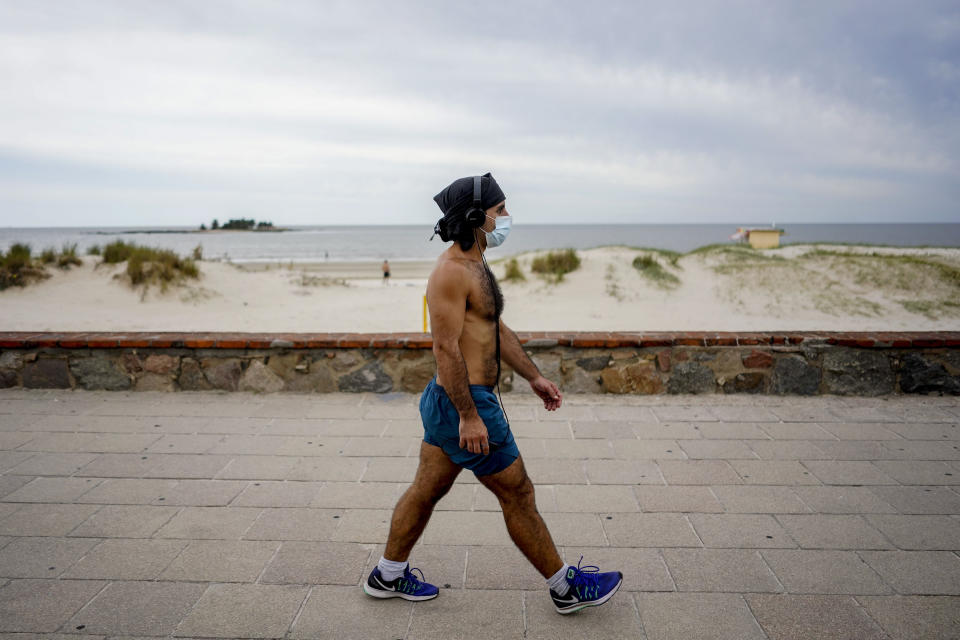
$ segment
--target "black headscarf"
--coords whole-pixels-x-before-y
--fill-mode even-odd
[[[434,230],[445,242],[451,240],[458,241],[464,251],[469,250],[474,244],[474,229],[465,223],[464,215],[471,207],[473,202],[474,176],[456,179],[433,198],[444,215],[437,223]],[[505,200],[505,195],[489,171],[481,177],[481,207],[485,210]]]

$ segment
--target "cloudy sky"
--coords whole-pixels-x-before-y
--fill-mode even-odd
[[[960,4],[952,1],[770,1],[590,2],[557,0],[494,2],[323,0],[146,0],[0,0],[0,226],[177,225],[244,216],[287,224],[431,223],[439,214],[430,198],[455,177],[493,171],[518,222],[960,222]]]

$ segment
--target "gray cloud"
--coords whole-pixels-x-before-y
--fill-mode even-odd
[[[0,180],[0,224],[185,224],[240,214],[288,223],[422,223],[435,217],[430,196],[453,178],[492,169],[505,188],[515,216],[529,222],[919,221],[953,221],[960,190],[960,12],[953,2],[684,2],[667,5],[630,2],[422,3],[370,2],[0,2]]]

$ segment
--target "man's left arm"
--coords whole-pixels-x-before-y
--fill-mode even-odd
[[[500,321],[501,357],[516,373],[528,381],[532,389],[544,402],[544,407],[550,411],[556,410],[562,404],[562,395],[557,386],[552,382],[543,376],[535,364],[525,352],[517,336],[501,319]]]

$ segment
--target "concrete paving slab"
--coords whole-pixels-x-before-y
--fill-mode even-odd
[[[715,592],[733,592],[737,593],[758,592],[781,592],[783,588],[761,556],[758,551],[742,549],[663,549],[662,552],[672,577],[676,583],[678,591]]]
[[[413,608],[411,621],[407,637],[419,640],[477,640],[493,638],[505,640],[520,640],[524,638],[525,630],[523,610],[524,600],[522,591],[494,590],[448,590],[428,603],[416,603]]]
[[[702,544],[686,515],[679,513],[618,513],[600,515],[604,531],[611,546],[622,547],[700,547]],[[593,541],[592,546],[597,546],[597,542]]]
[[[638,593],[636,600],[646,635],[649,640],[713,640],[717,639],[768,640],[740,594],[710,593]]]
[[[921,441],[900,440],[882,442],[890,452],[885,458],[911,460],[938,460],[955,461],[960,460],[960,444],[956,441]]]
[[[950,640],[960,635],[960,597],[934,596],[859,596],[855,599],[863,606],[871,617],[895,640],[915,640],[921,638],[925,640]]]
[[[331,478],[300,477],[294,478],[292,472],[304,459],[296,457],[266,456],[255,455],[239,455],[231,458],[230,462],[215,476],[217,479],[270,480],[297,479],[306,480],[322,480]],[[310,458],[311,464],[322,466],[316,459]],[[359,479],[359,475],[353,478],[344,478],[354,480]]]
[[[883,594],[894,592],[854,551],[836,551],[771,549],[761,551],[761,554],[782,584],[787,592],[805,594]]]
[[[0,498],[4,498],[36,478],[32,476],[4,475],[0,475]]]
[[[730,460],[730,464],[746,484],[771,485],[788,485],[792,486],[821,484],[819,480],[811,474],[809,470],[796,461],[788,460]]]
[[[66,536],[79,525],[101,508],[96,505],[27,503],[5,516],[0,522],[0,535],[25,536]]]
[[[125,504],[153,504],[158,498],[163,497],[178,484],[179,480],[171,479],[107,478],[109,479],[85,478],[96,483],[94,487],[80,496],[75,501],[81,503],[104,504],[112,504],[116,505]]]
[[[406,488],[405,484],[383,482],[367,483],[327,482],[314,494],[308,506],[320,508],[339,508],[374,509],[393,508],[398,498]]]
[[[897,510],[888,502],[882,499],[873,487],[841,486],[807,486],[791,488],[799,497],[813,512],[824,514],[893,513]]]
[[[366,469],[370,467],[372,459],[360,458],[317,457],[292,458],[277,457],[276,460],[297,460],[295,466],[285,474],[285,479],[291,480],[306,481],[355,482],[360,480]],[[233,460],[238,469],[232,473],[238,475],[251,472],[245,470],[249,467],[243,457]],[[382,458],[378,460],[390,460],[387,458]],[[399,478],[394,482],[400,482]]]
[[[960,485],[960,476],[947,462],[914,460],[910,461],[874,460],[873,464],[902,485]]]
[[[253,481],[245,484],[244,488],[231,502],[231,506],[240,507],[307,507],[314,501],[324,485],[320,482],[278,481]]]
[[[50,453],[4,452],[0,451],[0,470],[6,474],[38,476],[70,476],[97,458],[98,454],[86,453]]]
[[[232,638],[277,638],[286,635],[309,591],[308,587],[288,585],[238,584],[212,584],[205,591],[174,632],[175,636],[194,636]],[[195,585],[202,588],[207,585]]]
[[[809,513],[810,509],[798,496],[793,487],[783,486],[753,486],[722,485],[710,488],[727,513],[773,514],[778,513]]]
[[[181,510],[161,528],[156,532],[155,537],[164,538],[197,539],[240,539],[257,518],[261,510],[257,508],[241,507],[186,507]]]
[[[244,539],[251,540],[329,540],[340,524],[344,511],[340,509],[312,509],[272,507],[262,509],[254,522],[243,535]]]
[[[367,640],[374,638],[405,638],[410,620],[411,611],[415,604],[398,598],[387,600],[378,600],[364,594],[359,586],[318,585],[312,588],[287,637],[296,639]]]
[[[571,427],[567,429],[568,433],[572,429],[573,437],[577,439],[607,439],[611,440],[620,439],[635,439],[632,423],[619,421],[590,422],[580,421],[573,421]],[[545,425],[557,424],[559,426],[565,423],[541,423]],[[541,437],[550,437],[548,436],[538,436]]]
[[[885,460],[895,457],[891,449],[884,445],[885,441],[865,440],[839,440],[835,441],[815,441],[814,443],[824,454],[823,458],[831,460]]]
[[[0,590],[0,618],[4,632],[16,632],[50,633],[59,630],[71,616],[105,587],[107,583],[102,581],[88,580],[24,579],[8,581]]]
[[[332,584],[355,585],[359,584],[373,548],[371,544],[311,541],[288,541],[283,543],[264,570],[258,581],[264,584]]]
[[[227,456],[192,454],[155,454],[154,458],[155,464],[144,471],[143,477],[210,479],[215,478],[231,460],[232,456]]]
[[[892,478],[870,462],[863,461],[804,460],[800,462],[812,473],[815,478],[828,485],[870,485],[899,484]]]
[[[822,428],[843,442],[848,440],[855,441],[868,440],[872,441],[889,440],[900,440],[901,436],[889,428],[889,423],[823,423]]]
[[[675,439],[679,440],[684,439],[698,439],[702,437],[698,424],[687,422],[669,422],[665,423],[633,423],[633,431],[637,438],[655,440]]]
[[[639,506],[631,487],[619,485],[566,485],[560,487],[556,492],[557,510],[561,512],[582,512],[586,513],[609,512],[639,512]]]
[[[508,547],[479,546],[470,548],[467,556],[465,589],[510,590],[522,589],[529,590],[539,590],[542,595],[546,596],[546,579],[540,575],[515,546]]]
[[[18,537],[0,549],[0,577],[9,578],[55,578],[59,576],[92,548],[99,543],[100,539],[53,537]]]
[[[45,502],[60,503],[73,502],[102,482],[102,479],[80,478],[46,477],[37,477],[18,489],[4,496],[3,501],[8,502]]]
[[[807,440],[750,440],[745,442],[757,455],[760,459],[769,460],[805,460],[830,459],[817,445],[815,441]]]
[[[330,537],[331,541],[366,543],[382,543],[386,541],[392,516],[392,510],[380,509],[358,509],[356,510],[346,510],[343,516],[338,520],[339,524]],[[434,517],[439,513],[435,510]]]
[[[685,460],[681,461],[665,460],[657,463],[666,482],[670,485],[708,485],[741,484],[745,481],[740,477],[728,461],[720,460]]]
[[[796,422],[765,422],[757,425],[771,438],[778,440],[837,440],[836,436],[823,427],[816,423]]]
[[[69,532],[69,536],[116,538],[146,538],[154,535],[179,512],[177,507],[128,505],[107,505],[103,506],[89,505],[97,511]]]
[[[271,541],[229,540],[193,540],[166,568],[158,579],[170,581],[209,582],[253,582],[257,580],[264,568],[280,547],[280,542]]]
[[[168,485],[151,504],[177,506],[222,506],[231,504],[249,483],[244,481],[205,480],[197,479],[182,479],[174,481],[174,485]]]
[[[134,581],[155,580],[160,574],[188,545],[188,541],[172,540],[133,539],[120,538],[103,540],[64,573],[61,577],[72,579],[97,579]]]
[[[718,440],[710,439],[702,439],[698,440],[680,440],[680,447],[689,459],[756,459],[760,456],[742,440],[722,439]]]
[[[582,610],[576,614],[564,615],[558,614],[544,589],[527,591],[523,594],[525,619],[527,628],[525,638],[529,640],[550,640],[566,637],[588,640],[604,640],[612,638],[627,638],[642,640],[647,639],[630,593],[624,591],[618,592],[612,599],[600,606]]]
[[[911,486],[907,487],[889,486],[870,487],[869,490],[902,514],[909,514],[914,515],[925,514],[932,515],[937,514],[952,515],[960,513],[960,495],[945,487],[935,486]]]
[[[791,515],[784,514],[775,516],[795,541],[804,549],[888,549],[893,547],[890,541],[866,520],[871,516],[854,515],[824,514]]]
[[[664,485],[664,479],[659,466],[655,461],[649,460],[628,461],[624,460],[587,459],[583,466],[591,484],[604,485],[624,485],[639,484]],[[571,478],[576,478],[577,465],[572,464],[568,461],[554,461],[554,469],[560,472],[565,469],[571,469]]]
[[[943,551],[928,552],[912,551],[857,551],[858,555],[875,570],[889,584],[900,594],[909,595],[960,595],[960,560],[955,553]]]
[[[84,632],[106,634],[169,635],[173,633],[177,624],[190,609],[204,591],[207,585],[166,582],[117,581],[111,583],[91,601],[65,623],[60,630],[66,631],[81,628]]]
[[[796,548],[796,544],[773,517],[767,514],[690,514],[688,518],[705,547],[718,548]]]
[[[704,422],[696,424],[703,439],[729,439],[748,440],[753,439],[766,440],[771,438],[762,430],[758,424],[746,422]]]
[[[626,439],[614,439],[610,441],[613,451],[614,457],[634,461],[642,461],[664,459],[685,459],[689,456],[677,442],[694,442],[690,440],[672,440],[668,439],[650,440]]]
[[[633,490],[642,512],[696,512],[705,513],[724,512],[724,507],[718,499],[715,488],[699,486],[634,486]]]
[[[781,595],[749,594],[744,597],[757,620],[770,640],[820,639],[827,640],[878,640],[889,638],[852,597],[832,595]]]
[[[900,515],[872,514],[864,516],[870,524],[881,532],[898,548],[906,550],[960,550],[960,523],[946,515]]]
[[[364,482],[392,482],[409,483],[413,481],[419,462],[418,457],[383,457],[371,458],[365,463],[360,465],[364,468],[362,477],[358,479]]]

